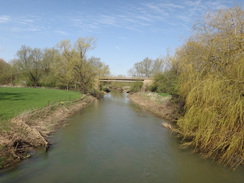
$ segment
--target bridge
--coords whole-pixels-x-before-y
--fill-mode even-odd
[[[100,78],[99,81],[108,82],[144,82],[146,80],[152,80],[148,78],[123,78],[113,77],[109,77],[107,78]]]
[[[152,79],[148,78],[134,78],[120,77],[122,78],[116,77],[109,77],[105,78],[101,78],[100,77],[99,82],[131,82],[129,83],[136,82],[141,82],[143,83],[142,90],[143,91],[145,91],[146,88],[148,88],[148,86],[152,84]]]

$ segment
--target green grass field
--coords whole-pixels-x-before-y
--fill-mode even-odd
[[[0,87],[0,122],[6,121],[26,111],[33,109],[39,109],[51,104],[53,104],[57,102],[62,102],[74,100],[81,98],[81,94],[78,92],[52,89],[30,88],[16,88],[4,87]]]

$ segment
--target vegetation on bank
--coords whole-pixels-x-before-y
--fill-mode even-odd
[[[53,48],[42,49],[29,47],[24,45],[17,51],[16,58],[12,60],[8,63],[0,58],[0,85],[15,86],[21,86],[21,88],[0,87],[0,99],[1,103],[0,108],[0,168],[8,166],[17,160],[24,159],[29,156],[27,153],[35,147],[42,146],[48,147],[48,143],[46,139],[49,133],[51,133],[60,122],[89,103],[95,100],[94,97],[82,95],[87,93],[99,99],[103,93],[97,90],[98,82],[97,78],[101,77],[108,76],[110,71],[108,66],[101,62],[100,58],[92,57],[87,57],[87,52],[95,47],[95,40],[92,38],[80,38],[72,44],[69,40],[64,40],[60,42]],[[55,89],[41,89],[40,87],[57,88]],[[35,88],[22,88],[26,86]],[[67,91],[61,90],[56,89],[64,89]]]
[[[0,87],[0,98],[1,102],[0,109],[0,124],[2,123],[1,122],[9,120],[14,117],[26,111],[34,109],[39,109],[49,105],[51,105],[58,102],[62,104],[68,101],[72,101],[74,100],[81,99],[82,95],[78,92],[53,89],[30,88],[26,88],[4,87]]]
[[[182,140],[183,147],[192,147],[195,152],[200,152],[203,158],[211,158],[232,168],[235,168],[244,164],[244,66],[244,36],[243,32],[244,22],[244,11],[239,7],[227,9],[212,13],[208,13],[201,22],[196,23],[193,34],[182,47],[178,48],[174,56],[165,58],[165,62],[169,66],[164,72],[156,73],[152,76],[154,82],[149,89],[154,92],[171,94],[173,98],[181,107],[178,120],[176,122],[177,131]],[[147,70],[147,67],[142,70]]]
[[[176,119],[177,113],[179,109],[178,105],[172,102],[171,97],[172,99],[172,96],[168,94],[162,93],[164,94],[160,94],[153,92],[136,92],[138,93],[133,93],[129,95],[130,100],[144,109],[151,112],[156,115],[166,120],[175,121]]]
[[[136,63],[132,69],[128,73],[133,76],[152,77],[154,82],[150,87],[143,89],[159,93],[162,95],[170,94],[174,102],[178,103],[181,108],[176,121],[177,132],[182,140],[183,147],[192,147],[195,152],[200,152],[204,158],[211,158],[219,162],[234,168],[244,164],[244,53],[244,36],[243,32],[244,22],[244,11],[240,7],[236,7],[206,14],[203,20],[197,23],[194,27],[194,33],[185,43],[182,47],[178,48],[174,55],[154,60],[147,58],[140,62]],[[37,48],[31,48],[23,45],[17,53],[17,57],[9,64],[0,59],[0,84],[34,86],[34,87],[43,86],[76,90],[82,93],[91,93],[95,96],[100,96],[100,92],[95,89],[96,81],[96,77],[105,76],[109,74],[109,70],[108,66],[102,63],[99,58],[92,57],[87,59],[86,52],[94,48],[94,39],[90,38],[80,38],[73,44],[68,40],[61,41],[55,48],[42,50]],[[16,105],[22,100],[22,104],[19,108],[15,107],[16,110],[26,110],[31,104],[34,96],[38,96],[38,92],[34,92],[25,98],[23,94],[15,93],[9,94],[8,92],[0,94],[2,106],[0,120],[6,120],[21,112],[13,110],[11,114],[7,112],[9,103],[6,101],[11,100],[11,106]],[[131,87],[131,91],[136,92],[142,89],[142,83],[132,83]],[[48,100],[36,101],[36,108],[40,107],[38,103],[48,104]],[[106,91],[107,86],[101,86]]]
[[[42,49],[29,47],[24,45],[17,51],[16,58],[8,63],[1,59],[0,60],[0,85],[9,85],[13,86],[16,85],[38,87],[47,87],[64,89],[71,90],[76,90],[82,93],[88,93],[94,90],[96,83],[96,78],[107,76],[110,74],[109,67],[102,62],[100,58],[94,57],[87,57],[87,52],[91,50],[95,47],[95,40],[92,38],[80,38],[72,44],[70,40],[65,40],[61,41],[53,48]]]
[[[48,140],[49,135],[55,131],[59,128],[65,125],[67,121],[66,119],[74,114],[79,111],[90,103],[96,100],[93,96],[85,95],[79,100],[75,100],[68,102],[59,102],[45,107],[40,109],[36,110],[29,111],[15,117],[7,122],[8,128],[4,129],[0,124],[0,169],[10,166],[19,161],[26,158],[30,157],[33,152],[36,148],[40,149],[47,150],[50,144]]]
[[[184,146],[192,146],[196,152],[201,152],[202,156],[206,158],[210,157],[233,168],[238,166],[244,164],[244,70],[244,57],[243,53],[244,47],[244,36],[243,32],[244,22],[244,12],[240,7],[236,7],[225,10],[221,10],[216,13],[209,13],[203,21],[195,26],[195,34],[176,52],[176,62],[179,72],[179,96],[185,102],[184,111],[181,118],[176,122],[179,128],[179,132],[185,141]]]

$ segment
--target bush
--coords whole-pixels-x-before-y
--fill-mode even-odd
[[[130,92],[132,92],[132,93],[141,91],[142,85],[143,87],[143,82],[134,82],[132,86],[131,87]]]
[[[172,95],[176,95],[177,93],[177,79],[178,79],[176,74],[172,71],[167,71],[163,73],[160,73],[156,74],[153,78],[153,83],[151,87],[151,91],[153,92],[162,93],[167,93]]]
[[[103,93],[104,92],[100,91],[93,89],[94,90],[90,90],[89,93],[89,94],[98,99],[101,99],[103,97]]]

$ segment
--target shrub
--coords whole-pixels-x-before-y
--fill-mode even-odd
[[[167,71],[163,73],[160,73],[156,74],[153,78],[153,83],[151,87],[151,91],[153,92],[162,93],[167,93],[172,95],[176,95],[177,93],[177,75],[172,71]]]
[[[143,82],[134,82],[132,86],[131,87],[130,92],[132,92],[132,93],[141,91],[142,85],[143,87]]]

